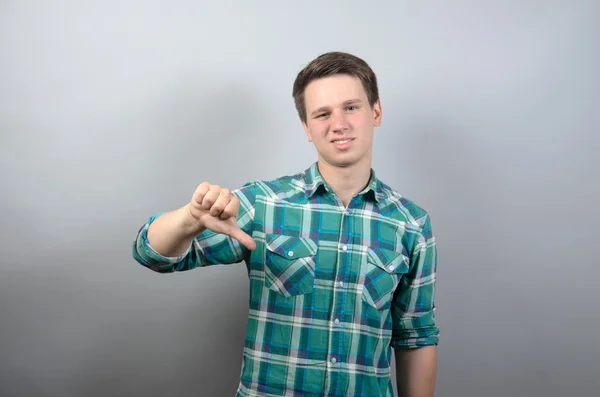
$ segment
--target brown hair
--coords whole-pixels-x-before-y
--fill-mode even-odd
[[[319,56],[313,60],[303,69],[298,74],[293,86],[293,95],[296,109],[300,118],[304,123],[307,119],[304,94],[307,86],[314,80],[337,74],[345,74],[359,78],[366,93],[371,108],[379,98],[378,88],[376,75],[367,63],[360,58],[351,54],[342,52],[329,52]]]

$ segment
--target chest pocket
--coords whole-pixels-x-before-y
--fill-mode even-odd
[[[284,235],[268,234],[266,238],[265,265],[265,283],[268,288],[280,294],[288,297],[305,294],[312,292],[314,288],[315,269],[317,249],[317,244],[312,239]]]
[[[380,310],[389,309],[394,292],[402,277],[409,270],[409,258],[402,254],[395,251],[379,248],[369,248],[367,259],[365,263],[363,298],[370,305]]]

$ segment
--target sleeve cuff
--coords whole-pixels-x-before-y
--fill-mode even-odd
[[[396,348],[414,348],[432,345],[439,345],[439,330],[437,325],[428,327],[416,329],[409,329],[397,332],[395,332],[390,343],[391,347]]]
[[[140,253],[145,254],[145,256],[153,261],[174,264],[181,262],[189,253],[191,249],[193,243],[189,246],[185,252],[177,256],[165,256],[159,253],[151,247],[147,237],[147,233],[149,225],[148,223],[142,231],[138,239],[138,248],[140,249]]]
[[[171,266],[184,260],[190,252],[192,247],[192,242],[185,252],[177,256],[165,256],[159,253],[150,246],[147,235],[150,224],[161,214],[152,215],[147,223],[143,225],[139,232],[135,242],[135,249],[134,253],[138,260],[144,265],[153,269],[160,271],[161,268],[166,267],[173,267]]]
[[[407,349],[416,348],[433,345],[436,346],[439,344],[439,335],[434,336],[419,338],[415,338],[400,340],[392,340],[390,344],[391,348],[403,348]]]

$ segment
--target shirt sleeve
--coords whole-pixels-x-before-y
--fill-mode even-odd
[[[403,277],[399,286],[394,294],[391,311],[393,324],[391,347],[396,348],[412,348],[430,345],[437,345],[439,341],[439,331],[435,316],[435,291],[437,260],[437,250],[429,216],[426,214],[423,220],[423,226],[420,234],[412,251],[409,270]]]
[[[229,264],[238,263],[249,258],[251,252],[238,241],[226,235],[214,232],[207,229],[196,237],[186,251],[181,255],[174,257],[163,256],[150,246],[147,236],[149,226],[161,213],[157,213],[152,215],[144,225],[139,230],[133,243],[132,251],[133,257],[139,264],[159,273],[170,273],[191,270],[196,268],[219,264]],[[240,206],[237,221],[239,228],[252,237],[255,207],[255,183],[247,183],[243,187],[232,192],[240,201]]]

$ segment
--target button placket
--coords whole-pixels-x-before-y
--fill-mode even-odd
[[[348,241],[349,232],[348,228],[349,216],[349,210],[345,208],[341,215],[338,244],[337,265],[333,275],[333,285],[334,285],[332,309],[330,313],[331,328],[329,342],[330,346],[337,346],[341,337],[340,329],[342,325],[341,319],[342,305],[341,307],[342,298],[344,283],[342,280],[347,271],[350,241]],[[338,360],[337,356],[331,355],[327,363],[331,367],[337,364]],[[337,350],[331,349],[329,350],[333,353]]]

